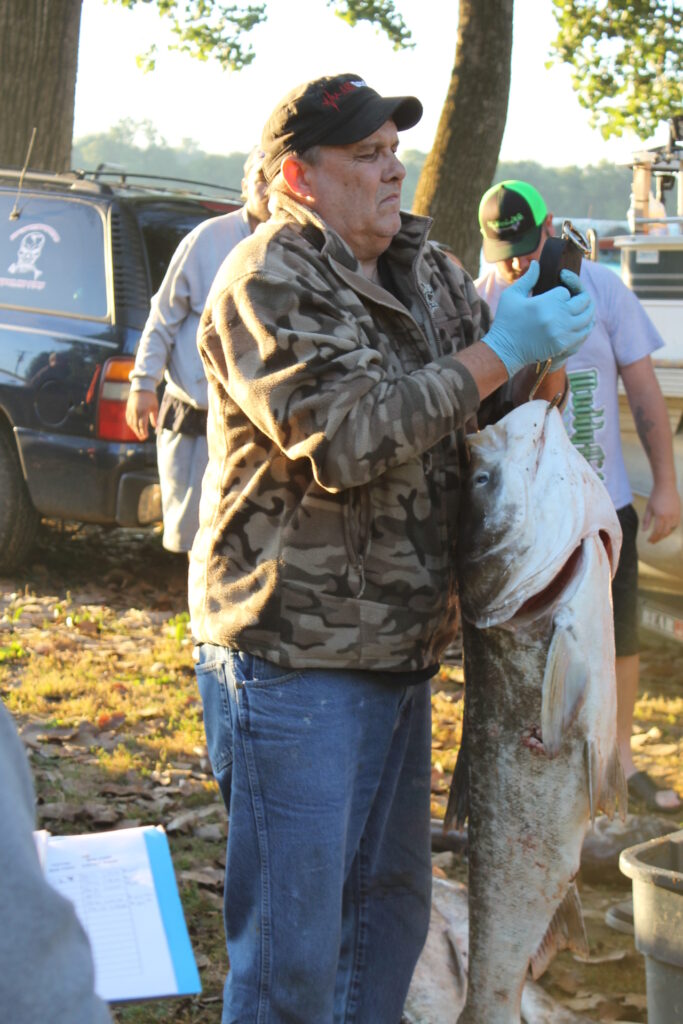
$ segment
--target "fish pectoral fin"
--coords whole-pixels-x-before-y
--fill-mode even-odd
[[[585,756],[591,820],[594,825],[596,810],[603,811],[611,820],[617,808],[623,822],[626,818],[628,803],[628,792],[618,747],[615,745],[605,767],[604,773],[600,777],[598,757],[594,745],[587,740]]]
[[[467,738],[466,717],[463,726],[461,742],[452,778],[443,825],[444,834],[448,831],[452,824],[454,828],[458,829],[463,827],[469,815],[469,762]]]
[[[549,926],[539,947],[530,960],[530,968],[533,979],[537,980],[545,971],[557,953],[567,948],[583,956],[589,956],[589,948],[579,894],[575,883],[572,881],[564,898],[554,914]]]
[[[542,691],[541,727],[542,739],[547,756],[553,758],[558,755],[564,734],[573,722],[584,699],[589,675],[587,663],[570,629],[565,625],[556,623],[547,655]]]

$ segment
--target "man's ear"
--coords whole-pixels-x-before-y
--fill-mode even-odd
[[[292,155],[287,155],[283,160],[281,167],[281,172],[287,185],[292,193],[302,199],[309,202],[312,201],[309,184],[307,177],[307,165],[297,157]]]
[[[548,232],[551,237],[554,235],[553,224],[553,215],[550,211],[545,218],[545,225]]]

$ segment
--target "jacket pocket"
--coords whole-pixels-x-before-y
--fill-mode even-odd
[[[344,496],[344,512],[343,517],[344,539],[349,561],[349,585],[356,597],[361,597],[365,588],[365,567],[371,539],[371,499],[368,485],[363,485],[346,490]]]

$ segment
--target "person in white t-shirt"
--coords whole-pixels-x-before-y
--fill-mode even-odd
[[[654,372],[650,354],[665,344],[636,296],[612,270],[591,261],[583,261],[579,277],[596,304],[596,324],[585,343],[568,361],[569,399],[563,413],[570,438],[601,477],[614,503],[624,534],[619,566],[612,585],[615,629],[617,692],[617,731],[621,757],[630,794],[655,812],[679,812],[683,804],[675,790],[660,789],[648,773],[636,770],[631,749],[632,719],[637,696],[639,672],[637,616],[638,564],[636,546],[638,523],[623,457],[619,427],[618,378],[623,382],[639,436],[652,470],[653,486],[643,518],[642,529],[652,529],[647,540],[655,544],[676,529],[680,519],[680,503],[674,467],[672,436],[666,406]],[[553,235],[552,216],[539,192],[525,181],[507,180],[493,186],[483,195],[478,212],[485,259],[490,265],[474,284],[494,315],[503,290],[526,272],[532,260],[538,260],[546,239]]]

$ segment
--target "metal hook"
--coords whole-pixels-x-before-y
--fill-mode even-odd
[[[570,240],[582,253],[586,257],[590,257],[592,251],[588,241],[579,229],[577,229],[569,219],[564,219],[562,226],[561,237]]]
[[[552,362],[552,358],[548,358],[542,366],[539,360],[536,364],[536,379],[529,393],[529,401],[533,400],[539,388],[549,371]]]

